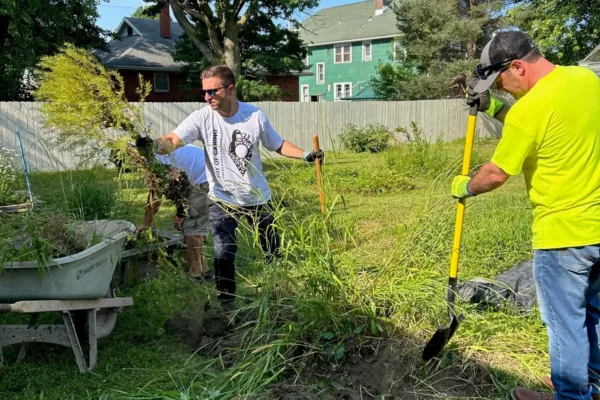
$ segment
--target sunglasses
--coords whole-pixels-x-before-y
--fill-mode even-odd
[[[203,98],[207,93],[210,97],[214,97],[218,91],[224,88],[226,88],[229,86],[224,86],[220,87],[206,90],[201,90],[200,92]]]
[[[493,74],[497,72],[503,72],[509,68],[512,61],[516,60],[516,58],[512,58],[514,59],[510,59],[484,67],[482,67],[480,63],[476,68],[476,72],[480,79],[486,79]]]

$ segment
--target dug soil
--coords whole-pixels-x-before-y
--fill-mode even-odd
[[[387,339],[370,339],[360,344],[345,343],[345,359],[337,363],[323,354],[305,357],[303,365],[298,366],[265,393],[259,396],[259,400],[352,400],[375,399],[395,400],[448,399],[484,399],[495,398],[491,394],[495,389],[489,374],[482,367],[456,359],[446,367],[439,364],[425,364],[421,361],[417,346],[411,340]],[[188,310],[168,321],[165,326],[166,331],[189,345],[191,350],[205,357],[218,357],[240,344],[242,333],[236,332],[234,325],[219,309]],[[230,365],[236,361],[236,355],[222,358]]]

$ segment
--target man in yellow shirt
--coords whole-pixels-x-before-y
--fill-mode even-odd
[[[477,71],[480,80],[471,84],[468,103],[477,102],[481,111],[504,122],[502,137],[491,161],[483,165],[473,177],[457,176],[452,185],[453,196],[460,198],[482,194],[500,187],[510,176],[524,174],[527,190],[533,206],[533,228],[534,269],[540,313],[548,331],[551,363],[551,377],[556,394],[540,393],[522,388],[513,389],[511,395],[514,400],[571,399],[591,400],[600,398],[600,296],[600,79],[590,70],[580,67],[556,66],[544,58],[526,33],[513,31],[499,33],[484,47]],[[494,84],[513,95],[518,100],[511,108],[490,96],[489,88]]]

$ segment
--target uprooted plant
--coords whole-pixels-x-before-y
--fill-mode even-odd
[[[177,204],[186,204],[185,194],[188,183],[184,172],[163,165],[155,159],[151,146],[139,150],[131,143],[142,137],[150,136],[151,131],[143,122],[141,107],[126,101],[123,78],[114,70],[107,70],[90,53],[66,44],[57,55],[43,57],[36,74],[40,85],[35,94],[37,100],[44,102],[41,108],[45,126],[51,134],[51,144],[59,150],[68,152],[77,157],[82,165],[95,160],[108,149],[113,160],[124,166],[131,166],[144,173],[150,192],[150,201],[157,199],[164,193]],[[142,104],[151,90],[151,84],[143,80],[140,74],[137,92]]]

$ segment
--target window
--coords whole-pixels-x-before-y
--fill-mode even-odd
[[[303,102],[308,102],[310,101],[309,90],[309,85],[301,85],[301,96],[300,101]]]
[[[129,36],[133,35],[133,30],[131,26],[127,26],[127,36]]]
[[[307,51],[305,63],[306,66],[309,66],[309,56],[310,52],[308,51]]]
[[[368,62],[372,60],[372,51],[371,42],[369,41],[367,42],[363,42],[363,60],[364,62]]]
[[[400,47],[399,41],[395,40],[393,42],[393,49],[392,60],[395,62],[400,62],[402,57],[406,57],[406,50]]]
[[[334,100],[337,101],[344,99],[345,97],[349,97],[352,96],[352,83],[350,82],[345,82],[343,83],[335,83],[334,86]]]
[[[157,92],[169,92],[170,90],[169,79],[169,75],[165,73],[155,73],[154,76],[154,91]]]
[[[324,63],[317,63],[317,84],[323,84],[325,80],[325,67]]]
[[[348,63],[352,62],[351,51],[351,46],[350,42],[345,44],[335,45],[334,50],[335,48],[334,55],[334,63]]]

